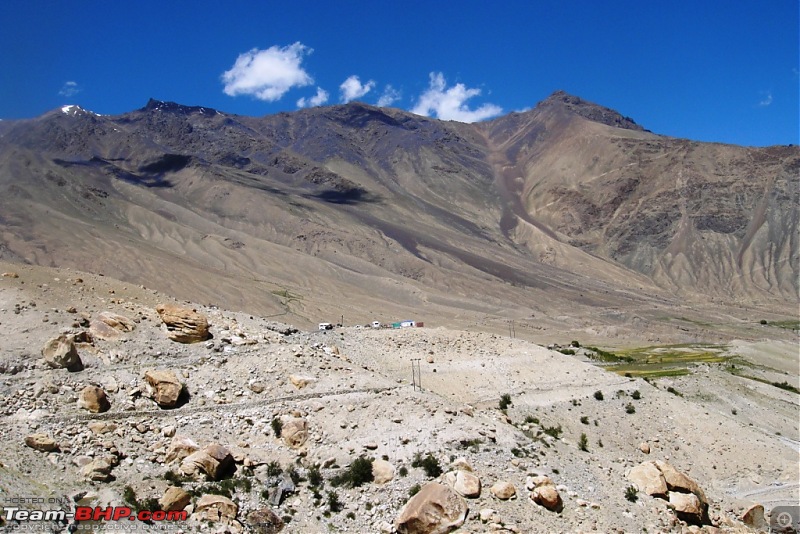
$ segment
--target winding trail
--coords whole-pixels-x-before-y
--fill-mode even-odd
[[[47,423],[92,420],[121,420],[144,417],[156,418],[161,417],[172,417],[207,412],[232,412],[260,406],[265,406],[285,402],[301,401],[310,399],[361,393],[380,393],[385,391],[399,389],[400,386],[389,387],[354,389],[328,391],[262,399],[249,402],[200,406],[188,405],[179,408],[162,410],[135,410],[120,412],[88,413],[80,414],[43,416],[37,420]],[[0,417],[0,421],[11,420],[13,416]]]

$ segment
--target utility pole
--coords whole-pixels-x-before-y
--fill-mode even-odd
[[[417,387],[422,392],[421,381],[421,377],[420,358],[411,358],[412,374],[412,386],[416,392]]]

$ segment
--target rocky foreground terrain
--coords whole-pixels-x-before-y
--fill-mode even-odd
[[[592,350],[575,346],[570,354],[494,333],[449,330],[435,325],[399,330],[346,326],[328,331],[305,332],[263,318],[175,300],[143,286],[70,270],[2,263],[0,285],[0,496],[63,499],[61,507],[130,504],[137,508],[188,510],[189,520],[172,526],[184,532],[446,532],[452,527],[467,532],[765,532],[764,512],[800,501],[798,412],[796,340],[738,343],[737,354],[763,381],[752,380],[727,371],[724,363],[699,363],[689,375],[642,380],[611,372],[594,363]],[[419,359],[422,390],[412,384],[411,360]],[[61,532],[69,525],[52,523],[46,528]],[[23,526],[7,521],[7,531]],[[790,389],[770,385],[783,380]]]

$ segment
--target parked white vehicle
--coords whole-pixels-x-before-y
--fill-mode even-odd
[[[334,326],[330,323],[319,323],[319,325],[318,329],[321,330],[331,330],[333,327]]]

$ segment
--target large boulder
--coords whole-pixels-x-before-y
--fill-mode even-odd
[[[510,499],[516,495],[516,490],[515,486],[511,483],[507,481],[497,481],[490,489],[491,494],[497,498],[502,500],[506,500]]]
[[[187,475],[198,476],[204,474],[211,480],[219,480],[225,476],[233,465],[234,461],[233,457],[228,449],[217,443],[213,443],[198,451],[191,454],[185,458],[181,464],[180,471]]]
[[[107,311],[105,311],[98,314],[90,323],[90,331],[93,337],[106,340],[115,340],[121,338],[124,333],[130,332],[135,329],[135,323],[129,318]]]
[[[702,503],[707,505],[708,501],[703,491],[695,481],[677,470],[671,465],[657,459],[656,464],[663,476],[668,489],[672,491],[676,491],[684,493],[692,493],[696,495]]]
[[[121,332],[131,332],[135,329],[136,325],[134,321],[124,316],[109,311],[105,311],[98,314],[96,318],[99,321],[104,323],[112,328]]]
[[[156,310],[167,329],[168,336],[171,340],[182,343],[194,343],[207,340],[210,336],[208,320],[205,316],[191,309],[169,304],[161,304],[157,306]]]
[[[439,483],[431,482],[426,485],[406,503],[395,520],[395,527],[400,534],[444,534],[462,525],[466,518],[468,510],[467,502],[452,489]]]
[[[468,471],[457,470],[449,472],[444,476],[444,482],[462,496],[469,498],[476,498],[480,496],[481,490],[481,485],[479,477]]]
[[[159,501],[160,508],[165,511],[182,510],[191,502],[191,495],[181,488],[172,486],[167,488],[167,490]]]
[[[100,458],[90,462],[82,467],[80,471],[82,477],[89,480],[94,481],[107,482],[113,480],[111,472],[114,466],[112,462],[105,458]]]
[[[45,362],[49,367],[58,369],[63,368],[69,371],[79,371],[83,369],[83,365],[74,342],[70,336],[63,334],[55,338],[49,340],[42,349],[42,354],[45,358]]]
[[[755,504],[746,510],[741,519],[744,524],[753,529],[758,530],[766,530],[767,524],[764,514],[765,510],[763,505],[759,504]]]
[[[373,481],[376,484],[381,485],[390,482],[394,477],[394,473],[395,471],[393,466],[389,461],[378,459],[373,461],[372,465]]]
[[[308,440],[308,424],[306,420],[301,418],[292,418],[282,424],[281,436],[288,447],[295,448],[295,449],[301,447]]]
[[[50,452],[58,450],[59,447],[56,441],[48,435],[40,433],[36,433],[26,437],[24,441],[27,446],[41,452]]]
[[[166,452],[165,462],[169,463],[175,461],[180,461],[192,454],[200,449],[199,445],[193,440],[185,436],[175,436],[172,440],[169,447]]]
[[[667,484],[661,471],[653,461],[647,461],[633,468],[629,473],[627,478],[636,485],[639,490],[651,496],[666,496],[667,492]]]
[[[537,504],[551,511],[560,512],[563,510],[563,502],[557,489],[554,484],[544,484],[534,488],[530,496],[531,500]]]
[[[675,511],[678,518],[691,524],[702,524],[705,516],[705,509],[699,498],[694,493],[685,493],[669,491],[669,504]]]
[[[226,497],[219,495],[211,495],[207,494],[200,497],[195,504],[193,517],[201,521],[221,522],[226,523],[235,519],[238,512],[238,505]]]
[[[105,392],[102,388],[95,386],[87,386],[79,393],[78,406],[93,413],[99,413],[104,412],[110,409],[110,404]]]
[[[708,510],[708,501],[703,491],[696,482],[667,463],[659,460],[645,462],[635,467],[629,472],[628,477],[640,490],[650,495],[668,499],[671,505],[675,510],[678,517],[686,522],[698,525],[709,523]]]
[[[178,402],[183,389],[183,385],[178,379],[174,372],[166,370],[147,370],[144,375],[151,398],[162,408],[172,408],[176,406]]]
[[[247,516],[247,523],[249,527],[249,531],[255,534],[276,534],[282,530],[284,526],[283,520],[268,507],[262,507],[252,511]]]
[[[289,375],[289,381],[298,389],[302,389],[311,384],[315,383],[318,380],[315,378],[310,376],[300,375]]]

